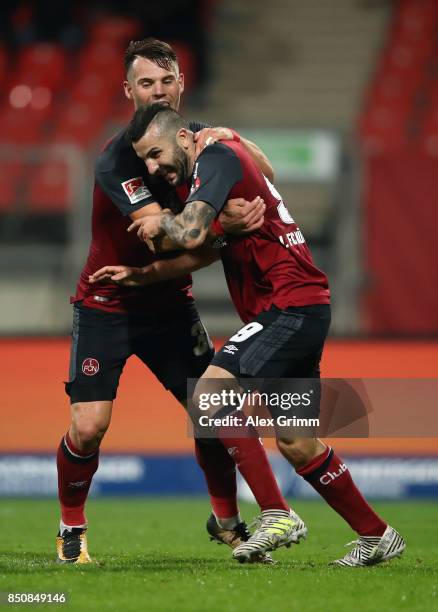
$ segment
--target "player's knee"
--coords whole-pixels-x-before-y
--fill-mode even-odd
[[[74,432],[74,437],[80,451],[85,451],[97,449],[108,427],[98,422],[85,422],[81,421],[75,424],[72,428]]]
[[[95,418],[73,418],[71,429],[73,440],[78,445],[78,450],[87,452],[96,449],[100,444],[108,428],[109,424],[106,419]]]
[[[110,402],[87,402],[85,403],[79,403],[72,405],[72,421],[70,431],[73,443],[77,446],[78,450],[85,452],[89,452],[95,450],[99,445],[110,423],[111,417],[111,409],[112,407]]]
[[[277,447],[285,458],[297,469],[306,465],[314,457],[315,451],[315,440],[306,438],[296,439],[285,439],[279,438],[277,441]]]

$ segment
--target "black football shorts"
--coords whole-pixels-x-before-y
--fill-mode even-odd
[[[163,385],[167,389],[179,400],[186,399],[186,379],[200,377],[210,363],[214,353],[211,341],[201,321],[194,302],[189,302],[171,314],[158,313],[154,315],[115,313],[92,308],[76,303],[74,307],[69,379],[65,386],[71,403],[112,400],[116,397],[120,376],[127,359],[134,354],[147,366]]]
[[[233,374],[243,384],[242,379],[249,378],[264,379],[264,386],[261,390],[268,390],[275,382],[268,379],[288,379],[289,383],[284,382],[284,389],[300,392],[309,388],[309,379],[313,380],[314,392],[311,409],[307,413],[319,414],[320,388],[320,362],[325,341],[329,329],[331,316],[329,305],[314,305],[301,307],[291,307],[285,310],[280,310],[274,306],[268,311],[262,312],[251,322],[235,333],[221,348],[216,354],[211,364],[222,368]]]
[[[330,305],[314,305],[301,307],[291,307],[283,311],[274,306],[270,310],[260,313],[257,317],[234,334],[215,355],[211,364],[225,369],[237,377],[272,378],[320,377],[319,365],[323,348],[330,324]]]

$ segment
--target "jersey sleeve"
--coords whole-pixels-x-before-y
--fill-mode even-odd
[[[95,178],[96,182],[104,192],[111,200],[124,216],[126,216],[150,203],[155,202],[156,198],[150,192],[145,172],[142,167],[144,164],[133,163],[129,164],[123,163],[113,163],[109,164],[103,155],[100,155],[96,163],[95,170]]]
[[[243,177],[243,173],[240,160],[234,151],[230,148],[220,143],[216,143],[207,147],[200,155],[195,165],[192,180],[191,190],[186,202],[201,201],[208,203],[219,213],[222,209],[232,189],[237,182],[241,181]]]

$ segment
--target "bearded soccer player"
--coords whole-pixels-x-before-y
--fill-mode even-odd
[[[62,563],[86,563],[90,561],[86,537],[87,524],[84,508],[92,478],[98,467],[100,443],[109,425],[120,376],[126,360],[136,354],[176,399],[185,405],[187,377],[201,376],[213,357],[212,345],[199,317],[191,292],[190,275],[160,283],[158,287],[124,288],[109,282],[94,286],[89,283],[89,275],[107,262],[142,266],[158,261],[156,255],[125,230],[132,221],[158,212],[165,207],[178,212],[180,203],[172,186],[161,178],[149,175],[143,161],[137,157],[126,137],[125,129],[105,145],[96,162],[92,220],[92,240],[88,258],[79,280],[75,297],[69,381],[65,386],[71,402],[71,426],[59,445],[57,456],[58,480],[61,520],[57,543],[58,561]],[[152,39],[130,43],[125,56],[126,73],[125,94],[135,107],[156,102],[177,109],[185,85],[174,52],[166,43]],[[208,530],[212,538],[235,547],[250,536],[240,517],[236,499],[236,480],[235,465],[221,442],[197,440],[195,446],[197,460],[205,475],[214,511],[208,522]],[[241,199],[227,205],[220,219],[226,232],[251,231],[260,226],[263,216],[263,203],[259,198],[250,203]],[[260,450],[257,456],[266,482],[266,497],[283,507],[284,503],[264,452]],[[231,130],[224,128],[203,129],[197,136],[199,150],[207,139],[238,138]],[[250,153],[267,173],[272,170],[262,152],[252,143],[244,141]],[[202,124],[190,123],[191,129],[196,132],[202,128]],[[267,554],[258,560],[271,562]]]
[[[192,184],[183,212],[176,215],[164,212],[133,224],[144,241],[165,235],[190,252],[158,268],[135,269],[120,267],[103,268],[92,279],[109,278],[120,283],[147,282],[162,277],[169,277],[200,265],[194,250],[205,242],[211,223],[220,212],[227,198],[262,196],[267,205],[263,226],[250,236],[231,237],[220,251],[231,296],[241,318],[246,325],[229,339],[215,357],[201,379],[227,380],[240,377],[269,378],[310,378],[319,381],[320,373],[319,365],[330,322],[330,298],[327,277],[314,264],[304,238],[277,191],[238,142],[216,143],[207,147],[196,160],[193,135],[184,119],[177,112],[155,106],[137,111],[128,130],[136,153],[146,164],[150,173],[163,176],[171,185]],[[354,483],[348,469],[332,449],[316,438],[284,436],[277,439],[278,448],[295,469],[360,536],[353,549],[335,563],[342,566],[360,566],[376,564],[400,555],[406,546],[402,537],[374,512]],[[263,512],[260,526],[249,539],[234,549],[233,556],[241,561],[247,561],[260,554],[290,542],[291,530],[281,512]],[[233,450],[233,458],[244,457],[256,440],[252,437],[224,437],[218,427],[218,436],[227,447]]]

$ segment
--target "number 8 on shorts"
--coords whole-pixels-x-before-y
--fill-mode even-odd
[[[255,334],[263,329],[263,325],[256,321],[251,322],[242,328],[235,334],[229,339],[229,342],[242,342],[249,338]]]

